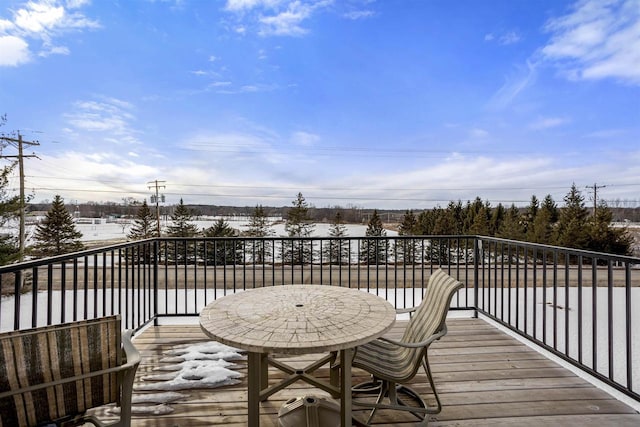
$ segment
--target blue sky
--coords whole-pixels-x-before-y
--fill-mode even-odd
[[[25,160],[26,186],[37,202],[60,194],[67,202],[141,200],[150,195],[149,181],[164,180],[166,201],[226,205],[289,205],[299,191],[316,207],[353,205],[368,208],[421,209],[479,197],[492,203],[526,205],[533,194],[541,199],[550,193],[559,205],[574,182],[589,202],[588,186],[599,185],[598,196],[613,205],[640,205],[640,0],[529,1],[519,0],[377,0],[155,0],[0,0],[0,110],[9,120],[0,132],[20,131],[26,140],[38,140],[41,145],[28,149],[39,157]],[[16,154],[10,146],[2,154]]]

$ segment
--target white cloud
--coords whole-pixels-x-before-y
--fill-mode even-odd
[[[485,138],[489,136],[489,132],[483,129],[479,128],[474,128],[469,131],[469,136],[473,138]]]
[[[12,22],[8,20],[2,19],[0,19],[0,33],[4,33],[15,28],[15,24]]]
[[[369,18],[375,15],[375,12],[370,10],[358,10],[356,11],[352,11],[344,14],[343,16],[348,19],[354,20],[365,19]]]
[[[299,131],[293,133],[291,137],[292,144],[303,146],[312,146],[316,144],[316,143],[320,141],[320,136],[307,132]]]
[[[594,79],[613,78],[632,84],[640,84],[640,3],[636,0],[583,0],[576,3],[569,14],[548,21],[544,29],[551,34],[550,42],[540,50],[546,60],[554,61],[570,79]]]
[[[553,128],[560,126],[569,122],[569,120],[565,118],[559,117],[544,117],[546,118],[541,118],[534,122],[529,125],[529,128],[535,130],[543,130]]]
[[[69,55],[70,53],[70,49],[65,46],[49,46],[47,50],[41,50],[38,54],[38,56],[43,57],[45,57],[56,54],[63,55]]]
[[[57,23],[61,22],[65,14],[65,9],[61,6],[55,6],[49,2],[31,2],[26,4],[26,8],[20,9],[15,13],[14,21],[17,27],[28,32],[40,33],[56,26]]]
[[[72,9],[74,9],[82,7],[90,3],[90,0],[67,0],[66,2],[67,8]]]
[[[20,37],[10,36],[0,36],[0,66],[17,66],[25,63],[30,60],[30,55],[28,43]]]
[[[100,133],[103,141],[119,145],[139,144],[140,142],[136,136],[137,132],[132,129],[131,124],[136,118],[132,113],[133,106],[128,102],[113,98],[105,98],[98,101],[78,101],[73,104],[74,110],[66,115],[67,120],[75,132],[95,132]]]
[[[488,104],[489,108],[499,110],[507,107],[527,88],[534,83],[537,75],[536,70],[537,65],[528,61],[525,67],[518,67],[513,76],[508,76],[503,86],[493,95]]]
[[[326,7],[334,0],[228,0],[225,6],[225,10],[235,15],[238,22],[231,26],[237,34],[243,34],[253,30],[263,37],[272,36],[301,36],[307,33],[308,29],[303,26],[304,22],[312,17],[316,11]]]
[[[311,15],[312,9],[310,6],[297,2],[293,2],[289,4],[288,9],[272,16],[263,16],[258,21],[263,25],[259,33],[261,36],[276,35],[281,36],[285,35],[292,36],[297,36],[305,34],[308,30],[302,27],[301,23]]]
[[[509,45],[517,43],[521,40],[521,36],[515,31],[509,31],[501,34],[487,33],[484,37],[484,41],[489,42],[495,41],[502,45]]]
[[[87,18],[77,9],[88,3],[82,0],[69,0],[64,3],[60,0],[43,0],[35,1],[28,1],[22,8],[13,11],[12,20],[0,19],[0,33],[5,33],[1,38],[12,37],[14,39],[6,39],[0,45],[0,51],[3,57],[0,61],[0,66],[17,65],[27,62],[25,58],[32,57],[32,48],[39,57],[46,57],[53,54],[69,55],[70,51],[68,47],[55,43],[54,40],[61,37],[68,32],[86,29],[93,29],[101,27],[98,22]],[[34,41],[31,47],[27,40]],[[17,42],[15,38],[20,39],[22,43]]]
[[[225,7],[226,10],[234,12],[250,10],[259,7],[273,8],[277,6],[283,2],[282,0],[227,0],[227,3]]]
[[[520,41],[521,38],[519,34],[514,31],[510,31],[502,35],[499,39],[500,43],[504,45],[507,45],[514,44]]]

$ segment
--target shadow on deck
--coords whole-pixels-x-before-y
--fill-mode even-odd
[[[480,319],[451,319],[447,321],[449,332],[441,341],[434,344],[430,350],[430,360],[443,405],[443,412],[430,418],[430,426],[537,426],[541,425],[584,426],[640,426],[640,415],[632,408]],[[246,360],[240,360],[236,369],[243,376],[238,384],[212,389],[192,389],[179,391],[187,397],[172,403],[135,403],[132,423],[133,427],[153,427],[245,426],[247,422]],[[141,377],[157,372],[153,369],[164,363],[165,352],[176,347],[208,341],[197,325],[164,326],[146,328],[133,342],[142,353],[142,362],[138,370],[136,384],[142,384]],[[308,395],[325,396],[323,392],[299,382],[280,392],[262,404],[261,426],[278,426],[278,410],[289,398]],[[403,426],[414,426],[415,418],[389,411],[379,413],[374,420],[378,425]],[[424,375],[417,375],[412,385],[427,397],[431,396]],[[287,360],[306,365],[314,357],[308,355]],[[354,370],[354,384],[367,378],[363,371]],[[391,334],[397,336],[406,324],[399,320]],[[146,392],[134,392],[134,399],[143,397]],[[328,369],[319,370],[319,375],[328,377]],[[283,376],[273,369],[273,377]]]

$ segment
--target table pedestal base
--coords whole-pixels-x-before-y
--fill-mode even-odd
[[[336,359],[336,353],[334,352],[309,365],[302,369],[296,369],[284,363],[271,358],[265,353],[248,352],[248,427],[259,427],[260,402],[267,400],[270,396],[297,381],[302,381],[330,393],[333,398],[340,398],[340,418],[342,427],[352,427],[351,404],[351,364],[354,354],[354,349],[346,349],[339,352],[340,363],[339,386],[320,380],[310,374],[327,363],[334,364]],[[269,386],[268,381],[268,364],[290,375],[276,384]]]

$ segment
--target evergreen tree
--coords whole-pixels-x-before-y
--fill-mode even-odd
[[[255,208],[247,226],[246,235],[256,237],[266,237],[270,236],[275,235],[274,231],[271,227],[266,213],[264,209],[261,205],[257,205]]]
[[[140,240],[152,238],[157,236],[157,223],[156,218],[151,211],[145,200],[139,208],[128,236],[129,240]],[[153,251],[142,246],[126,249],[129,261],[134,264],[145,263],[152,263]]]
[[[0,226],[4,226],[8,221],[17,217],[19,212],[20,202],[19,196],[11,196],[7,189],[9,177],[17,163],[14,162],[10,165],[3,167],[0,171]],[[15,236],[9,235],[2,235],[0,238],[0,265],[8,264],[18,259],[19,251],[18,240]],[[2,121],[2,117],[0,117],[0,122]]]
[[[53,256],[81,250],[84,246],[81,242],[82,233],[78,231],[75,227],[72,216],[66,208],[62,198],[58,195],[56,195],[51,206],[44,219],[36,228],[34,237],[36,242],[33,247],[33,253],[38,256]]]
[[[129,239],[134,240],[139,240],[157,237],[157,220],[145,200],[138,210],[131,229],[128,235]]]
[[[541,205],[541,210],[547,210],[550,215],[550,219],[551,223],[556,223],[559,218],[559,210],[556,204],[551,195],[547,195],[543,201]]]
[[[518,208],[513,203],[508,211],[507,209],[503,222],[500,225],[497,235],[503,238],[515,240],[524,240],[525,236],[524,226],[523,224],[522,217]]]
[[[288,212],[285,226],[285,230],[290,237],[309,237],[312,235],[314,228],[314,224],[313,224],[309,214],[309,206],[302,194],[303,193],[298,193],[296,200],[292,201],[293,207]]]
[[[171,217],[172,223],[167,228],[167,234],[171,237],[182,237],[186,238],[195,237],[199,234],[198,226],[192,222],[193,218],[193,214],[184,204],[182,198]],[[166,257],[169,260],[177,262],[195,261],[195,242],[179,241],[166,247],[167,253]]]
[[[264,209],[261,205],[257,205],[250,219],[245,232],[247,236],[263,238],[275,235],[275,231],[270,226],[268,218]],[[264,264],[266,260],[272,257],[273,253],[273,242],[265,239],[248,241],[246,245],[247,249],[247,253],[251,256],[254,264]]]
[[[588,210],[585,206],[584,199],[574,182],[569,192],[564,198],[565,206],[561,209],[556,230],[555,243],[556,245],[569,248],[586,249],[588,246],[589,235],[588,237],[587,221],[589,214]]]
[[[171,217],[172,223],[167,229],[168,236],[173,237],[194,237],[198,235],[198,229],[197,225],[193,223],[193,215],[189,209],[184,205],[182,197],[179,204]]]
[[[374,264],[382,264],[386,263],[388,244],[387,239],[363,239],[361,242],[359,257],[359,261],[369,265]],[[369,221],[365,232],[365,236],[370,237],[382,237],[386,236],[386,232],[383,227],[382,221],[377,210],[374,210],[372,215]]]
[[[305,238],[310,237],[315,229],[309,214],[309,206],[302,194],[298,193],[296,199],[292,202],[293,206],[288,212],[285,226],[285,230],[289,237]],[[310,240],[306,241],[302,239],[296,239],[294,240],[287,240],[283,242],[283,262],[289,261],[293,264],[303,264],[313,262],[313,254],[312,243]]]
[[[558,216],[558,211],[555,203],[550,195],[547,195],[536,213],[532,223],[528,224],[526,239],[530,242],[545,244],[553,244],[554,229]]]
[[[405,264],[415,264],[417,257],[419,241],[416,239],[396,239],[394,246],[395,257],[397,262],[402,262]],[[399,226],[398,232],[399,236],[414,236],[419,234],[418,229],[418,221],[412,210],[410,210],[405,212],[402,220]]]
[[[499,203],[496,208],[489,212],[489,216],[490,214],[489,231],[490,235],[494,236],[499,234],[507,215],[507,211],[501,203]],[[517,213],[519,218],[519,212],[517,212]],[[513,205],[512,208],[516,208]]]
[[[617,228],[612,226],[612,219],[613,215],[605,201],[599,203],[594,216],[589,223],[589,240],[588,249],[593,251],[617,254],[622,255],[631,255],[631,250],[633,239],[626,228]]]
[[[438,213],[435,224],[435,228],[432,234],[439,235],[454,235],[463,234],[464,226],[464,209],[460,200],[456,203],[450,202],[446,209],[437,208]]]
[[[463,224],[464,222],[463,234],[485,235],[485,236],[489,234],[490,207],[489,202],[483,203],[479,197],[478,197],[472,202],[468,202],[464,209],[463,215],[464,219]]]
[[[476,204],[472,205],[472,209],[470,211],[471,216],[470,217],[468,233],[474,235],[488,236],[490,233],[489,221],[490,217],[490,208],[488,202],[486,205],[480,202],[480,204]],[[478,197],[476,200],[477,201],[481,200]]]
[[[526,210],[525,215],[525,231],[528,235],[533,227],[537,214],[540,208],[540,204],[538,199],[534,194],[531,199],[530,203]]]
[[[211,264],[218,265],[242,264],[244,252],[242,242],[237,239],[240,233],[221,218],[212,226],[203,230],[204,237],[210,237],[227,238],[225,239],[218,239],[205,242],[205,248],[203,254],[207,262]]]
[[[343,222],[341,213],[337,212],[329,230],[329,236],[333,238],[339,238],[335,240],[332,239],[327,242],[323,248],[323,255],[326,261],[327,260],[332,264],[349,264],[350,260],[350,255],[349,240],[341,238],[347,236],[347,229]]]
[[[423,235],[430,235],[435,234],[435,228],[437,216],[438,208],[436,208],[429,210],[425,210],[420,213],[417,218],[417,222],[418,234]]]

